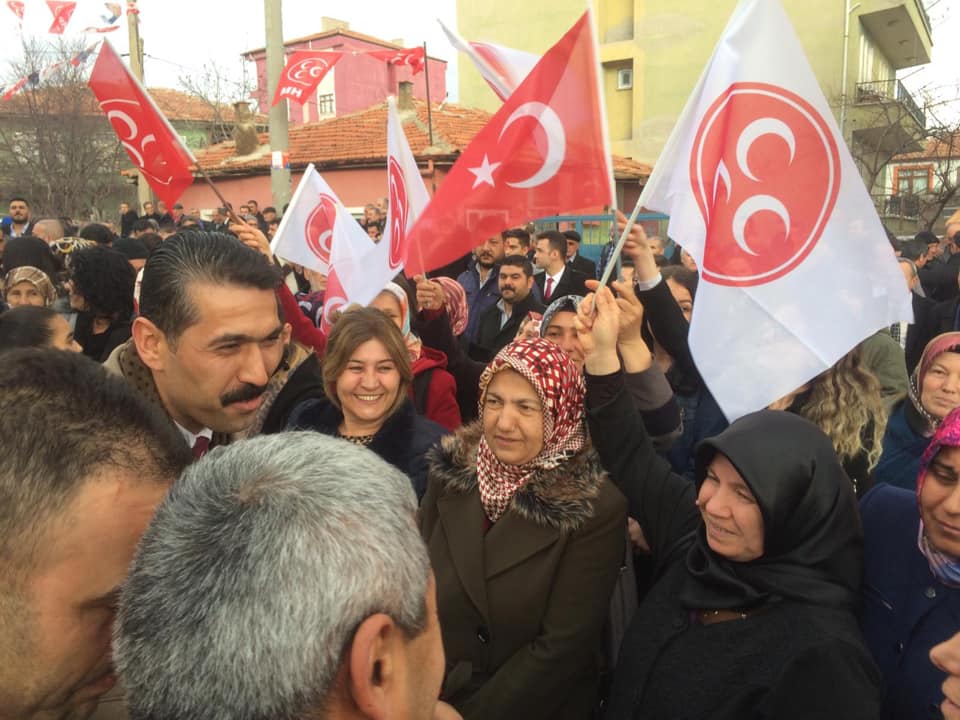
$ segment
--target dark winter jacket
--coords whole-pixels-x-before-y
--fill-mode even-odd
[[[541,472],[515,495],[506,513],[489,529],[477,486],[476,452],[482,429],[475,423],[443,441],[441,448],[432,453],[428,489],[420,509],[419,522],[436,578],[438,608],[448,669],[442,697],[453,704],[467,720],[581,720],[588,718],[597,701],[602,630],[625,549],[626,502],[608,480],[593,450],[586,449],[555,470]]]
[[[422,498],[426,489],[427,475],[427,453],[447,432],[443,427],[415,412],[411,401],[405,400],[398,410],[386,420],[367,448],[408,475],[418,498]],[[291,414],[286,428],[298,430],[312,430],[335,437],[343,418],[342,411],[325,398],[308,401],[297,406]]]

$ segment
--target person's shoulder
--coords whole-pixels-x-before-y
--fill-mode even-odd
[[[421,349],[420,357],[413,363],[412,368],[414,376],[429,369],[446,369],[448,360],[444,352],[428,346],[424,345]]]
[[[870,490],[860,501],[860,513],[865,526],[875,523],[881,527],[888,527],[891,521],[899,524],[899,520],[906,515],[916,515],[916,494],[906,489],[884,483],[880,483]]]

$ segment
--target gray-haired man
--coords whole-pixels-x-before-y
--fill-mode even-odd
[[[444,658],[435,603],[435,589],[426,551],[415,524],[416,501],[406,476],[367,450],[319,434],[303,432],[263,436],[217,450],[189,468],[166,498],[141,543],[121,598],[114,640],[115,658],[133,720],[230,719],[370,718],[424,720],[437,716]]]

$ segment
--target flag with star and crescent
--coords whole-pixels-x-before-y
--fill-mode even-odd
[[[488,237],[537,218],[564,213],[596,212],[613,203],[613,186],[609,152],[605,140],[597,60],[589,13],[585,15],[548,51],[464,151],[408,235],[405,271],[411,276],[438,268],[464,255]]]

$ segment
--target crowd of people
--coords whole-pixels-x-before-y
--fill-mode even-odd
[[[3,221],[0,333],[0,514],[0,718],[309,719],[313,718],[506,719],[960,718],[960,213],[949,221],[943,239],[926,232],[904,242],[889,238],[913,301],[916,321],[878,330],[825,372],[764,409],[729,423],[697,370],[687,338],[697,296],[697,264],[680,246],[634,227],[617,261],[612,241],[590,260],[576,230],[512,228],[480,242],[469,256],[425,276],[396,276],[369,305],[339,311],[328,334],[320,328],[327,277],[271,255],[279,214],[252,201],[202,217],[196,209],[121,205],[118,221],[74,227],[59,217],[34,217],[28,199],[14,198]],[[379,241],[387,211],[383,199],[366,207],[360,223]],[[611,261],[618,264],[608,287],[597,281]]]

